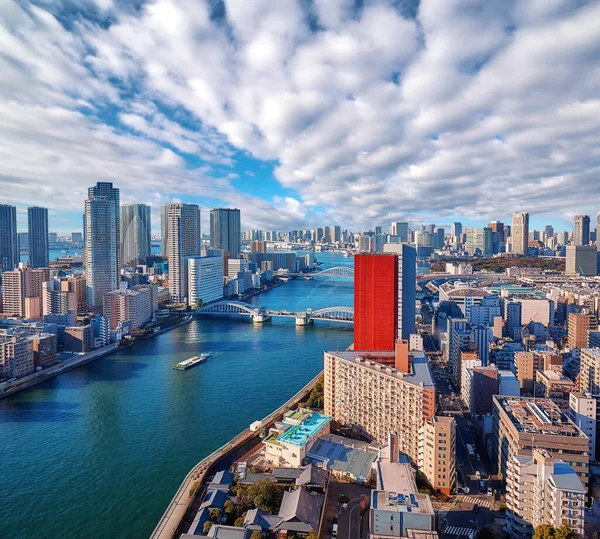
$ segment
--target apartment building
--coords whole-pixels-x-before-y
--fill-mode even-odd
[[[396,351],[368,352],[357,351],[325,352],[325,387],[324,404],[325,414],[332,416],[338,422],[352,427],[382,443],[387,442],[389,433],[399,434],[400,450],[416,463],[419,459],[419,448],[420,434],[425,421],[435,415],[435,388],[424,352],[415,351],[408,355],[408,342],[402,341],[396,345]]]
[[[569,313],[568,318],[568,342],[570,347],[579,349],[589,347],[590,332],[598,329],[598,321],[596,315],[589,313]]]
[[[2,335],[0,338],[0,376],[4,378],[19,378],[33,373],[35,369],[34,362],[34,353],[32,340],[23,336],[11,335]]]
[[[600,433],[600,425],[597,419],[600,415],[600,400],[589,393],[574,392],[569,395],[569,417],[573,422],[589,439],[589,449],[590,459],[596,461],[600,459],[597,443]]]
[[[109,321],[109,326],[111,330],[117,329],[122,322],[131,321],[131,329],[138,329],[151,320],[154,314],[158,309],[158,291],[156,286],[152,285],[139,285],[129,289],[122,288],[105,295],[103,299],[103,311],[104,315]]]
[[[35,368],[40,367],[44,368],[50,366],[55,363],[57,350],[57,336],[53,334],[41,333],[42,334],[30,336],[32,343]]]
[[[491,413],[493,408],[493,403],[492,399],[493,395],[499,394],[500,375],[498,369],[494,364],[486,367],[482,366],[476,366],[467,370],[463,375],[464,376],[461,396],[463,401],[471,413],[478,415]]]
[[[450,495],[456,482],[456,421],[453,417],[435,416],[426,420],[423,430],[419,467],[424,474],[434,490],[439,491],[446,495]]]
[[[562,356],[549,352],[541,352],[535,351],[533,352],[519,351],[514,352],[514,361],[516,374],[520,384],[521,389],[526,392],[533,392],[536,379],[536,372],[546,370],[562,373]]]
[[[41,318],[42,309],[41,308],[42,283],[49,280],[49,269],[45,268],[33,269],[25,263],[20,263],[18,268],[11,271],[4,272],[2,276],[2,300],[3,312],[9,315],[27,318],[37,319]]]
[[[540,398],[548,398],[558,405],[563,412],[568,413],[569,409],[569,394],[577,389],[576,384],[570,379],[565,377],[562,373],[549,370],[536,371],[536,381],[534,391],[534,396]]]
[[[600,395],[600,348],[585,348],[580,350],[580,377],[579,381],[580,385],[580,390],[583,392],[588,392],[594,395]]]
[[[507,510],[506,515],[508,535],[512,538],[531,538],[535,528],[542,524],[549,524],[557,528],[566,522],[580,539],[584,537],[584,513],[586,490],[574,469],[563,461],[553,457],[551,453],[544,449],[533,448],[533,455],[512,455],[507,462],[506,497]]]

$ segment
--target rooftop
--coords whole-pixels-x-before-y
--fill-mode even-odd
[[[403,494],[416,493],[417,491],[413,470],[410,464],[393,463],[378,463],[377,468],[378,475],[377,478],[377,485],[379,490]]]
[[[307,411],[311,414],[300,414],[298,409],[292,416],[283,418],[285,423],[289,419],[298,423],[288,429],[276,439],[278,442],[297,446],[301,447],[308,443],[322,428],[332,420],[332,416],[326,416],[315,412]]]
[[[494,395],[494,400],[497,406],[503,410],[517,430],[524,433],[563,436],[581,438],[588,438],[585,434],[581,432],[559,408],[551,399],[506,397]]]
[[[554,470],[551,479],[558,489],[575,492],[586,493],[586,490],[583,486],[579,477],[571,466],[562,461],[555,461],[554,466]]]
[[[315,462],[325,462],[327,470],[334,470],[341,473],[348,474],[353,477],[366,481],[374,464],[378,457],[378,453],[355,448],[320,437],[311,448],[307,456],[307,460]]]
[[[430,388],[434,388],[434,384],[430,369],[424,352],[420,351],[411,351],[410,355],[414,358],[410,363],[411,372],[407,373],[396,369],[394,367],[377,362],[378,359],[388,361],[394,361],[395,356],[395,352],[391,351],[338,351],[334,352],[325,352],[331,355],[362,366],[371,370],[380,372],[388,376],[408,382],[421,387]]]

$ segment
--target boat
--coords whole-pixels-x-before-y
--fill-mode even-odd
[[[210,357],[210,353],[202,353],[202,354],[190,358],[174,365],[173,364],[173,368],[177,370],[186,370],[206,361]]]

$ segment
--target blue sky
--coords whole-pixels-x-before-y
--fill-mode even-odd
[[[599,3],[579,0],[543,0],[487,2],[472,0],[279,0],[36,0],[7,0],[0,7],[0,202],[18,205],[21,229],[25,230],[25,207],[34,204],[50,208],[51,229],[65,234],[78,229],[87,187],[98,181],[111,181],[121,189],[121,201],[152,204],[154,231],[159,231],[159,205],[180,199],[204,206],[236,206],[242,210],[243,227],[286,230],[336,224],[356,231],[407,219],[415,227],[421,223],[481,225],[496,219],[509,222],[512,211],[529,211],[534,228],[552,223],[557,230],[570,230],[574,214],[600,214],[600,132]]]

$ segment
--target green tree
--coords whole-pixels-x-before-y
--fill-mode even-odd
[[[322,375],[317,381],[313,389],[310,394],[306,404],[307,407],[312,408],[322,409],[324,404],[324,376]]]
[[[227,500],[224,505],[224,509],[225,513],[232,514],[235,512],[235,503],[231,500]]]
[[[212,521],[216,521],[223,516],[223,513],[221,509],[219,508],[212,508],[210,511],[210,517]]]
[[[574,531],[570,528],[568,524],[563,523],[560,527],[556,529],[555,534],[555,539],[577,539],[577,536]]]
[[[244,522],[245,518],[244,516],[239,516],[234,522],[234,526],[237,527],[243,527]]]
[[[558,529],[549,524],[542,524],[537,527],[533,536],[533,539],[577,539],[577,536],[571,528],[564,522]]]
[[[311,529],[309,534],[308,535],[306,539],[319,539],[318,535],[315,531],[314,529]]]
[[[251,534],[250,539],[263,539],[263,535],[259,532],[257,531],[255,531]]]
[[[207,535],[211,528],[213,524],[213,522],[209,520],[210,521],[206,521],[203,526],[203,532],[206,536]]]
[[[283,488],[276,485],[268,479],[264,479],[244,487],[240,485],[237,489],[238,503],[241,507],[248,508],[255,507],[270,512],[276,512],[280,505],[283,494]]]

